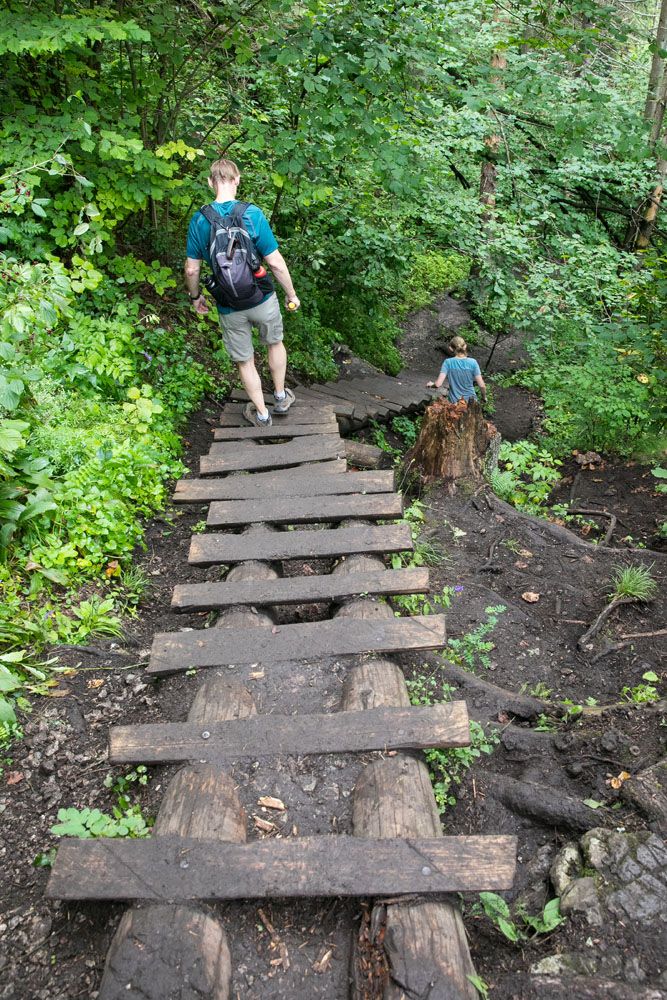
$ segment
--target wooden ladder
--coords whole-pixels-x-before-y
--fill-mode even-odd
[[[394,909],[392,920],[402,926],[402,961],[429,968],[451,997],[474,1000],[473,970],[459,913],[449,902],[423,902],[445,892],[510,889],[514,875],[516,843],[513,837],[443,836],[424,764],[407,750],[466,746],[471,739],[465,702],[412,707],[400,668],[385,655],[443,648],[446,640],[444,615],[398,617],[375,596],[428,592],[429,581],[426,569],[386,569],[382,555],[413,549],[410,527],[403,522],[379,525],[367,522],[400,518],[403,508],[390,472],[347,472],[336,417],[340,408],[317,401],[303,397],[269,430],[251,428],[243,422],[240,401],[226,406],[210,452],[200,463],[203,478],[181,480],[175,488],[176,503],[210,503],[207,525],[222,530],[193,536],[188,560],[194,565],[233,565],[225,581],[176,586],[171,604],[176,610],[219,610],[221,627],[155,635],[147,674],[165,675],[198,669],[203,679],[186,722],[112,727],[109,740],[110,762],[188,762],[168,787],[151,839],[143,840],[62,840],[46,891],[51,898],[142,901],[153,905],[126,912],[110,950],[99,997],[103,1000],[124,996],[138,974],[154,983],[154,997],[176,996],[184,970],[197,969],[205,984],[201,996],[226,997],[232,964],[222,924],[210,914],[188,905],[191,901],[325,896],[420,897],[420,902]],[[229,769],[233,762],[276,756],[364,752],[383,751],[368,764],[355,790],[354,833],[246,841],[245,819]],[[342,710],[301,714],[257,714],[251,690],[269,670],[288,669],[299,662],[340,661],[340,657],[355,658],[346,673]],[[348,602],[324,621],[275,625],[268,609],[305,602]],[[333,572],[280,577],[271,562],[346,557]],[[407,389],[396,387],[390,400],[406,399]],[[165,948],[179,959],[170,973]],[[373,379],[357,393],[383,388]]]

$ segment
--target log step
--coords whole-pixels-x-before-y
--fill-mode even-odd
[[[182,632],[159,633],[154,637],[147,674],[164,675],[195,668],[247,664],[264,664],[268,666],[278,661],[326,658],[375,652],[405,652],[442,648],[446,640],[445,615],[432,615],[378,620],[342,618],[317,622],[245,629],[222,628]]]
[[[217,501],[211,504],[206,523],[212,527],[229,527],[255,523],[287,523],[291,524],[341,521],[347,518],[370,519],[397,519],[403,515],[403,497],[395,493],[378,494],[348,494],[343,496],[293,497],[277,497],[258,500]]]
[[[276,417],[269,431],[263,428],[249,426],[246,422],[243,426],[228,426],[215,428],[213,434],[214,442],[246,440],[270,440],[284,438],[294,438],[321,434],[338,435],[338,422],[333,418],[325,422],[301,424],[293,423],[280,423]]]
[[[244,845],[173,837],[127,840],[101,838],[88,840],[66,839],[61,842],[46,891],[47,897],[57,899],[213,900],[229,899],[375,896],[509,890],[512,886],[515,867],[516,838],[507,836],[466,836],[403,840],[371,840],[339,834],[335,835],[262,840]]]
[[[203,503],[215,500],[291,496],[311,496],[342,495],[352,493],[372,493],[391,492],[394,488],[394,472],[390,470],[353,472],[345,472],[346,461],[321,462],[306,471],[297,469],[278,470],[273,472],[256,472],[251,475],[239,474],[219,479],[190,479],[178,480],[173,498],[175,503]]]
[[[296,395],[296,401],[290,409],[289,413],[296,411],[306,412],[317,408],[323,410],[327,408],[332,409],[336,416],[352,416],[353,405],[345,400],[326,397],[318,393],[315,386],[311,389],[297,385],[293,388]],[[231,413],[236,412],[241,413],[248,401],[248,397],[243,389],[234,389],[231,394],[232,402],[225,405],[224,412]],[[271,405],[275,402],[272,395],[265,393],[264,398],[267,405]]]
[[[172,609],[210,610],[239,605],[267,606],[304,603],[327,602],[367,594],[396,594],[429,593],[429,575],[427,569],[415,568],[339,575],[331,574],[297,577],[289,577],[263,581],[206,583],[177,585],[174,589],[171,605]]]
[[[235,563],[250,560],[286,560],[298,558],[324,558],[364,552],[395,552],[412,550],[413,544],[410,527],[406,522],[401,524],[297,531],[259,532],[251,537],[220,533],[192,535],[188,561],[195,565],[211,565],[217,563]]]
[[[200,471],[202,475],[218,474],[233,471],[267,470],[326,460],[338,459],[345,456],[344,441],[337,435],[316,435],[295,440],[287,444],[272,444],[260,445],[254,442],[227,444],[213,444],[209,455],[200,457]],[[270,429],[267,429],[265,436],[270,439]]]
[[[469,725],[465,701],[424,707],[386,707],[369,710],[302,715],[258,715],[250,718],[216,723],[164,723],[111,727],[109,741],[109,760],[113,763],[137,762],[160,763],[196,760],[207,763],[285,754],[303,756],[317,754],[386,750],[462,747],[470,744]]]

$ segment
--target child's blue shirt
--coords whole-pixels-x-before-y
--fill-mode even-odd
[[[474,377],[481,375],[480,367],[475,359],[454,357],[445,359],[440,370],[446,375],[448,383],[448,400],[454,403],[462,398],[467,401],[471,399],[477,399],[474,383]]]

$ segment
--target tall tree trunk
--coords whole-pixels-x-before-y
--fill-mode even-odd
[[[662,137],[663,142],[667,137],[667,133],[663,133],[663,126],[667,101],[667,62],[661,54],[667,45],[667,0],[661,0],[654,41],[654,49],[650,71],[645,105],[644,118],[651,126],[649,141],[652,146],[656,146]],[[667,169],[667,161],[662,157],[658,157],[654,185],[650,193],[633,212],[624,243],[628,248],[640,251],[649,247],[662,200]]]
[[[484,208],[484,217],[488,218],[493,213],[496,203],[497,170],[496,165],[498,152],[501,144],[501,135],[492,132],[483,139],[487,150],[487,158],[482,162],[480,180],[480,200]],[[491,59],[491,67],[495,70],[502,71],[506,69],[507,62],[504,56],[498,52],[494,52]],[[491,82],[500,90],[503,86],[501,76],[494,73],[491,77]]]
[[[667,0],[662,0],[657,16],[657,23],[654,43],[655,49],[653,53],[648,85],[644,116],[646,121],[650,122],[654,120],[656,101],[657,103],[665,70],[665,58],[660,54],[667,46]]]

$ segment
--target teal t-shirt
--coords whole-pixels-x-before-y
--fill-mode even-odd
[[[448,383],[448,400],[454,403],[461,399],[468,400],[477,398],[473,379],[481,374],[480,367],[475,359],[454,357],[445,359],[440,370],[446,375]]]
[[[279,245],[263,212],[256,205],[250,204],[243,216],[244,226],[251,237],[260,255],[264,258],[276,250]],[[199,209],[190,220],[187,239],[186,256],[192,259],[203,260],[210,266],[210,258],[209,251],[210,225]],[[236,203],[235,199],[223,202],[214,202],[210,205],[222,216],[229,214]],[[218,312],[225,314],[236,311],[229,307],[218,305]],[[261,301],[266,301],[274,292],[268,292]]]

